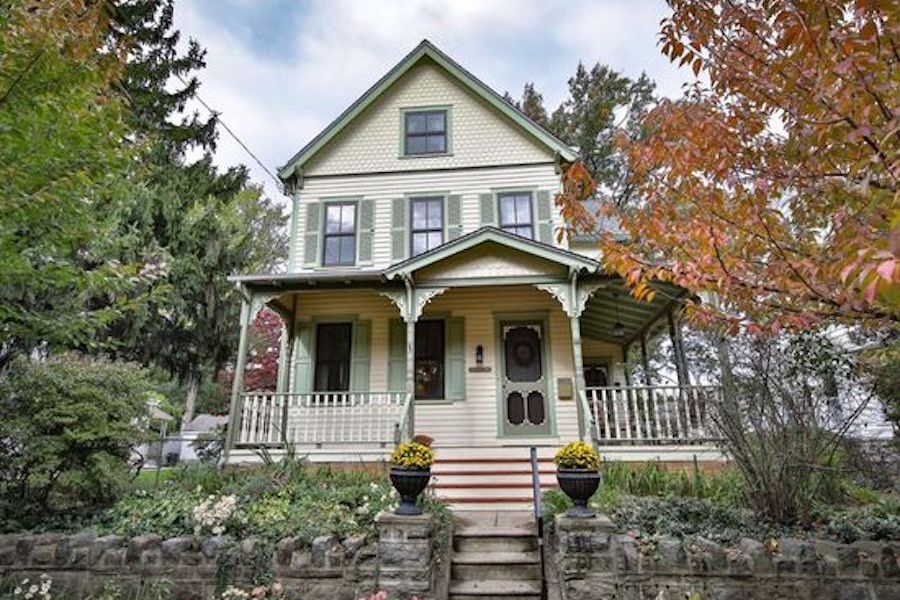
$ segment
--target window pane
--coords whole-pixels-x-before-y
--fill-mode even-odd
[[[341,205],[327,205],[326,210],[326,227],[325,229],[326,233],[336,232],[340,232],[341,214]]]
[[[427,152],[434,153],[445,152],[445,137],[442,133],[441,135],[431,135],[427,136]]]
[[[529,225],[524,227],[515,227],[509,230],[517,235],[523,237],[529,238],[533,238],[533,234],[532,229]]]
[[[426,137],[409,137],[408,135],[406,143],[406,154],[422,154],[426,152]]]
[[[428,203],[420,200],[416,200],[412,202],[412,229],[416,230],[419,229],[424,229],[427,227],[428,219]]]
[[[353,233],[355,230],[355,205],[351,204],[346,204],[341,206],[341,232],[346,233]]]
[[[340,264],[353,264],[355,261],[355,237],[351,236],[342,236],[340,239]]]
[[[444,132],[445,128],[445,112],[437,112],[435,113],[429,113],[427,117],[427,132]]]
[[[526,196],[516,196],[516,224],[527,224],[531,222],[530,197]]]
[[[438,199],[429,201],[427,204],[428,210],[428,215],[427,226],[432,229],[439,229],[443,227],[442,216],[442,200]]]
[[[415,397],[421,399],[441,399],[444,394],[444,321],[421,321],[416,324],[415,355],[416,362],[415,371]]]
[[[428,250],[428,233],[414,233],[412,236],[412,253],[414,256],[422,253]]]
[[[326,265],[338,264],[340,261],[340,238],[336,237],[328,237],[325,241],[325,249],[323,261]]]
[[[428,250],[438,247],[442,244],[442,232],[431,232],[427,234],[428,236]]]
[[[319,324],[316,331],[316,356],[314,390],[319,391],[345,391],[349,389],[352,324],[350,323]]]
[[[406,133],[422,133],[426,131],[426,115],[422,113],[408,113],[406,116]]]
[[[514,197],[508,196],[502,196],[500,199],[500,221],[501,225],[515,224],[515,210]]]

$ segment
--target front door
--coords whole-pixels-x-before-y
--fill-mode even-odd
[[[499,329],[502,338],[501,353],[500,393],[502,422],[502,435],[521,436],[548,434],[552,433],[548,397],[548,367],[545,351],[545,337],[544,324],[540,321],[523,321],[519,322],[502,322]]]

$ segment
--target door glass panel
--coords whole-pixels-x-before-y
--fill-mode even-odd
[[[542,424],[545,418],[544,403],[544,397],[542,393],[536,390],[529,393],[527,399],[527,412],[528,420],[531,424],[538,425]]]
[[[510,423],[516,425],[522,424],[525,420],[525,404],[524,399],[521,393],[517,391],[514,391],[507,395],[507,418]]]
[[[531,382],[538,381],[542,376],[542,367],[539,332],[536,326],[521,326],[512,328],[507,332],[505,341],[506,375],[507,379],[512,382]]]

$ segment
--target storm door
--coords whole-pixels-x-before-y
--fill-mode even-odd
[[[501,434],[509,436],[550,434],[552,430],[550,419],[548,366],[546,362],[544,324],[540,321],[506,322],[500,324],[501,342],[501,371],[500,376]]]

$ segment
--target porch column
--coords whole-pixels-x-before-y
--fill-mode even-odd
[[[569,318],[572,343],[573,360],[575,372],[573,389],[574,399],[576,403],[578,419],[579,435],[579,440],[584,440],[585,425],[588,421],[589,415],[583,415],[580,393],[586,389],[586,385],[584,375],[584,370],[579,316],[576,315]]]
[[[243,383],[248,342],[248,332],[250,321],[252,296],[244,295],[241,306],[240,319],[240,331],[239,342],[233,381],[229,412],[228,429],[225,442],[225,461],[238,438],[237,426],[240,407],[240,398],[243,391]]]
[[[678,382],[679,386],[686,386],[690,385],[689,375],[685,357],[681,333],[680,324],[675,317],[673,309],[670,308],[667,314],[669,332],[672,345]]]
[[[620,350],[622,358],[623,370],[627,387],[632,387],[632,378],[631,367],[629,359],[630,351],[630,344],[625,344],[620,347]]]
[[[407,377],[406,386],[410,404],[407,419],[407,432],[410,439],[415,435],[415,337],[417,316],[417,301],[415,288],[410,277],[405,277],[404,281],[406,288],[406,312],[404,316],[406,323],[406,373]]]
[[[640,335],[640,348],[643,373],[643,381],[646,386],[652,386],[652,380],[649,363],[646,341],[646,333],[642,331]]]

